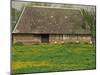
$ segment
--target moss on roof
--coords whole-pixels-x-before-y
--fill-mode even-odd
[[[83,22],[84,22],[82,17],[80,13],[80,10],[72,9],[66,9],[56,8],[36,7],[26,7],[22,13],[20,18],[13,32],[14,33],[27,33],[42,34],[90,34],[90,33],[89,29],[84,29],[82,28]]]

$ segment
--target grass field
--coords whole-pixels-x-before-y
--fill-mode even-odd
[[[46,44],[43,44],[39,45],[13,45],[12,48],[12,73],[29,73],[44,72],[61,71],[82,70],[91,69],[95,69],[96,67],[96,60],[95,62],[96,55],[96,51],[94,47],[91,46],[93,45],[85,44],[66,44],[62,45]]]

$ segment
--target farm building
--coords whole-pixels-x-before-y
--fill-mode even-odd
[[[43,7],[25,7],[22,12],[16,25],[12,33],[13,38],[13,42],[16,43],[16,42],[29,43],[58,43],[56,42],[60,43],[65,42],[65,43],[70,42],[90,42],[91,40],[91,33],[88,27],[87,28],[83,28],[82,26],[84,23],[83,17],[82,17],[79,9],[65,8],[67,9],[63,8],[59,8]]]

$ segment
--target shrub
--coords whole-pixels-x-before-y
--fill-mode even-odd
[[[77,40],[76,42],[75,40],[75,44],[80,44],[80,41]]]
[[[90,45],[94,44],[90,41],[91,42],[86,42],[83,44],[92,44]]]
[[[66,43],[63,41],[61,41],[62,46],[64,44]]]
[[[39,45],[40,43],[41,42],[33,41],[35,42],[31,44],[35,45]]]
[[[75,42],[68,42],[68,44],[78,44]]]
[[[14,43],[14,45],[23,45],[23,43],[21,42],[18,42]]]

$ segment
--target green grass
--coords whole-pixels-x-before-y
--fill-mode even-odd
[[[91,46],[93,45],[85,44],[66,44],[62,45],[46,44],[41,44],[39,45],[13,45],[12,48],[12,73],[29,73],[44,72],[61,71],[78,70],[95,69],[96,67],[96,60],[95,62],[96,55],[96,51],[94,47]]]

